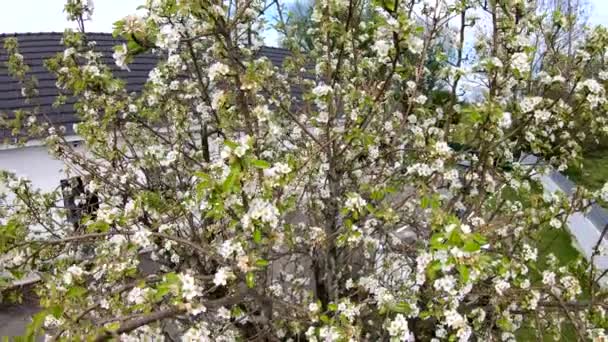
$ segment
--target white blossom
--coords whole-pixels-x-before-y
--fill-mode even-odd
[[[354,193],[350,193],[352,194],[349,194],[345,203],[345,207],[349,209],[350,210],[355,211],[364,209],[367,204],[367,201],[360,196],[361,195]]]
[[[213,281],[216,286],[225,286],[227,283],[228,279],[232,277],[234,275],[233,274],[229,267],[221,267],[215,273]]]
[[[395,317],[390,323],[387,329],[391,337],[396,338],[400,341],[415,341],[413,334],[409,330],[408,322],[405,317],[399,313]]]
[[[116,48],[115,52],[113,53],[113,57],[116,65],[121,69],[130,71],[129,67],[127,65],[126,61],[128,49],[125,43],[120,47]]]
[[[216,62],[209,67],[208,75],[210,80],[214,80],[218,79],[219,76],[223,76],[227,75],[230,71],[229,67],[226,65],[220,62]]]

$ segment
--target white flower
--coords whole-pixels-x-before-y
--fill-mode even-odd
[[[113,57],[116,65],[121,69],[130,71],[129,67],[127,65],[126,61],[128,49],[126,44],[123,43],[122,46],[118,47],[113,54]]]
[[[555,284],[555,273],[551,271],[543,271],[543,278],[542,280],[543,284],[550,286],[556,285]]]
[[[372,48],[377,54],[379,57],[383,58],[387,56],[391,47],[391,46],[388,41],[384,40],[385,39],[380,39],[375,42]]]
[[[538,79],[541,84],[547,85],[552,83],[552,78],[547,72],[543,71],[541,71],[537,76]]]
[[[169,151],[164,159],[160,161],[160,164],[165,167],[172,165],[177,159],[179,153],[177,151],[171,150],[173,151]]]
[[[501,278],[495,280],[495,283],[494,287],[496,291],[499,295],[503,295],[506,290],[510,288],[510,283],[505,280]]]
[[[443,141],[440,141],[435,143],[435,151],[440,155],[445,156],[449,156],[452,152],[452,150],[447,143]]]
[[[308,305],[308,310],[312,313],[316,313],[318,310],[319,312],[320,306],[315,302],[313,302]]]
[[[185,300],[190,301],[194,298],[202,295],[202,291],[201,287],[195,284],[195,280],[192,276],[188,274],[180,273],[178,276],[182,284],[181,291],[182,289],[182,295]]]
[[[492,67],[501,68],[503,67],[503,64],[501,60],[497,57],[493,57],[482,61],[482,63],[481,64],[487,67],[488,66]]]
[[[516,53],[512,55],[511,65],[514,69],[519,71],[521,73],[526,73],[530,71],[530,65],[527,54],[523,53],[519,52],[521,53]]]
[[[268,224],[272,227],[277,227],[279,220],[279,216],[280,214],[277,208],[271,203],[263,199],[255,198],[250,204],[249,210],[242,220],[243,226],[249,227],[250,225],[247,221],[251,219],[256,219]]]
[[[433,287],[437,290],[441,290],[449,294],[455,294],[456,292],[455,288],[456,284],[456,278],[451,275],[447,275],[443,277],[438,279],[433,283]]]
[[[408,93],[412,93],[416,90],[417,86],[416,82],[410,80],[406,82],[407,90]]]
[[[513,333],[509,332],[502,332],[501,337],[501,341],[506,342],[513,342],[517,340],[515,340],[515,336]]]
[[[259,105],[254,108],[252,112],[260,121],[264,122],[268,121],[269,118],[271,114],[271,112],[267,105],[259,106]]]
[[[537,123],[543,123],[547,122],[550,118],[552,113],[550,111],[543,109],[539,109],[534,112],[534,116]]]
[[[470,226],[466,224],[462,224],[461,227],[460,226],[462,232],[466,234],[470,234],[471,232],[471,228]]]
[[[222,267],[217,270],[217,271],[214,276],[214,277],[213,281],[216,286],[225,286],[227,283],[228,279],[232,277],[233,275],[232,271],[231,271],[230,267]]]
[[[572,300],[577,296],[581,294],[582,292],[579,282],[575,277],[571,276],[564,276],[564,277],[560,279],[560,282],[566,291],[566,295]]]
[[[151,290],[147,289],[143,289],[139,287],[134,287],[128,294],[127,298],[128,302],[132,303],[137,305],[145,303],[147,294]]]
[[[171,55],[178,48],[180,40],[180,35],[178,30],[173,25],[167,24],[162,26],[158,35],[157,36],[157,45],[159,48],[167,50]]]
[[[523,250],[524,260],[529,261],[529,260],[534,261],[537,259],[537,249],[530,246],[531,245],[525,244],[524,243]]]
[[[512,123],[512,119],[511,114],[510,112],[503,112],[501,117],[498,123],[499,127],[503,129],[507,129],[511,127]]]
[[[63,279],[64,283],[67,285],[71,285],[73,281],[73,278],[79,278],[84,274],[84,270],[80,267],[75,265],[73,265],[68,268],[64,274]]]
[[[312,91],[312,92],[315,96],[320,97],[325,96],[331,93],[332,89],[331,87],[323,83],[321,83],[315,87]]]
[[[418,104],[422,105],[426,103],[428,99],[426,96],[421,94],[422,95],[420,95],[413,99],[414,102]]]
[[[239,140],[239,144],[234,150],[234,154],[240,158],[242,158],[245,154],[250,148],[248,142],[251,139],[248,135],[243,137]]]
[[[445,321],[448,326],[454,329],[460,329],[464,327],[468,327],[466,321],[462,315],[452,308],[451,310],[447,310],[445,313]]]
[[[118,253],[119,252],[121,247],[128,242],[127,238],[123,235],[117,234],[119,235],[114,235],[107,241],[113,246],[114,252],[114,253]]]
[[[445,226],[445,230],[448,234],[449,233],[455,229],[457,227],[456,224],[452,224],[454,223],[450,224],[449,224]]]
[[[200,326],[194,326],[188,329],[185,333],[181,338],[181,341],[186,342],[208,342],[212,341],[211,336],[210,338],[211,332],[207,328],[203,322]],[[151,339],[152,342],[155,339]]]
[[[208,75],[210,80],[216,80],[219,76],[223,76],[227,75],[230,71],[229,67],[226,65],[220,62],[216,62],[209,67]]]
[[[76,52],[75,48],[71,47],[66,49],[65,48],[63,58],[64,60],[67,59],[75,54]]]
[[[599,193],[600,198],[604,201],[608,201],[608,182],[606,183],[605,183]]]
[[[217,313],[218,317],[224,320],[229,320],[231,316],[231,312],[227,308],[222,306],[223,307],[218,308]]]
[[[395,317],[391,322],[387,329],[391,337],[396,338],[400,341],[415,341],[413,334],[409,330],[408,322],[405,317],[399,313]]]
[[[317,118],[316,116],[316,121],[321,124],[325,124],[329,122],[329,114],[327,111],[323,110],[319,112]]]
[[[273,167],[264,170],[264,176],[269,178],[273,178],[277,177],[281,175],[285,175],[291,172],[292,170],[289,166],[288,164],[280,162],[273,164]]]
[[[555,83],[565,83],[566,81],[565,77],[564,77],[561,75],[556,75],[555,77],[554,75],[552,82]]]
[[[243,249],[239,243],[229,239],[229,240],[224,241],[220,246],[218,250],[218,253],[224,258],[229,258],[233,256],[234,253],[238,256],[243,255],[244,253]]]
[[[151,232],[145,229],[141,229],[139,230],[133,234],[133,238],[132,239],[134,243],[142,248],[146,248],[152,244],[150,240],[149,239],[150,234],[151,236]]]
[[[520,105],[522,112],[526,113],[530,112],[534,110],[536,106],[542,102],[542,98],[540,97],[526,97],[521,101]]]
[[[552,218],[549,223],[550,226],[557,229],[561,228],[562,224],[562,223],[559,219],[555,218]]]
[[[322,326],[319,331],[319,335],[324,342],[332,342],[339,341],[341,337],[341,335],[339,331],[336,327],[332,326]]]
[[[599,79],[603,81],[607,81],[608,79],[608,71],[603,70],[601,71],[600,71],[598,75]]]
[[[352,211],[364,209],[367,204],[367,203],[360,195],[355,193],[350,193],[352,194],[349,194],[347,199],[345,203],[345,207]]]
[[[596,95],[604,93],[604,89],[602,85],[598,83],[595,79],[588,79],[578,84],[576,90],[580,91],[585,88],[591,93]]]
[[[424,48],[424,41],[421,39],[417,37],[412,35],[411,37],[410,35],[409,47],[410,51],[411,51],[416,54],[420,54],[421,53],[423,48]]]
[[[88,73],[94,76],[98,76],[102,73],[100,73],[100,69],[95,65],[87,65],[83,67],[83,71],[86,73]]]

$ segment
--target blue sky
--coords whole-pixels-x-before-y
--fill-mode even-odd
[[[0,12],[0,33],[21,32],[61,31],[68,25],[63,12],[63,6],[66,0],[2,0],[3,6]],[[114,21],[134,12],[138,5],[142,4],[145,0],[94,0],[95,6],[94,20],[88,23],[88,30],[98,32],[110,32]],[[593,7],[591,13],[590,22],[594,24],[600,24],[608,26],[608,0],[590,0]]]
[[[592,7],[591,13],[590,22],[594,24],[604,25],[608,26],[608,0],[591,0],[593,8]]]

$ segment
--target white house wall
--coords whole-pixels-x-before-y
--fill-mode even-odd
[[[31,181],[34,187],[38,188],[44,191],[51,191],[60,186],[60,180],[65,178],[64,163],[52,157],[45,146],[28,146],[26,147],[6,149],[0,150],[0,169],[10,171],[15,173],[19,176],[25,177]]]

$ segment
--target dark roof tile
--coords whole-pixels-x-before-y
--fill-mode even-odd
[[[0,34],[0,47],[7,38],[16,37],[19,43],[19,49],[30,69],[27,76],[35,76],[38,81],[39,94],[30,104],[26,103],[21,95],[21,88],[18,82],[9,76],[5,63],[7,59],[6,50],[0,48],[0,112],[12,118],[15,109],[32,109],[39,105],[38,112],[45,115],[54,125],[65,125],[67,133],[72,133],[72,125],[78,121],[73,108],[74,99],[69,99],[67,104],[56,108],[52,106],[58,92],[55,86],[56,79],[44,66],[44,61],[64,51],[64,47],[61,42],[64,33],[52,32],[46,33],[28,33]],[[149,53],[137,56],[130,66],[131,72],[118,69],[114,64],[112,56],[114,46],[121,43],[121,40],[113,38],[110,33],[87,33],[88,40],[96,42],[96,51],[102,53],[102,60],[111,67],[116,77],[123,79],[127,84],[127,91],[140,91],[147,80],[149,72],[155,67],[159,59],[156,55]],[[287,50],[270,47],[261,47],[260,54],[269,58],[275,66],[280,66],[289,54]],[[10,136],[8,130],[0,130],[0,139]]]

